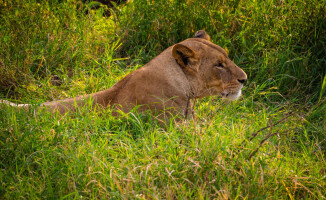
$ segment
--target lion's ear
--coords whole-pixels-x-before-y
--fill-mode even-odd
[[[189,71],[196,72],[197,70],[195,66],[198,62],[198,57],[196,53],[191,49],[181,44],[177,44],[173,46],[172,50],[172,54],[175,59],[180,66]]]
[[[195,38],[200,38],[205,39],[209,41],[211,41],[210,37],[204,30],[201,30],[197,31],[194,37]]]

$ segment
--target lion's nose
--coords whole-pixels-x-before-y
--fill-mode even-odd
[[[238,79],[238,81],[242,84],[243,84],[248,80],[246,79]]]

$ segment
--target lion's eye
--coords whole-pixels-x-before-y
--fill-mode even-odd
[[[215,66],[217,67],[224,68],[224,65],[221,63],[220,63]]]

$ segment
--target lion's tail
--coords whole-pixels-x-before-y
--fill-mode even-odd
[[[13,103],[7,100],[1,100],[0,98],[0,104],[3,104],[15,107],[20,107],[26,109],[27,109],[32,105],[30,104],[21,104]]]

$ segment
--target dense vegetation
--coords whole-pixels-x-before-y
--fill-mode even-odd
[[[211,35],[212,41],[226,49],[234,61],[247,72],[249,80],[244,90],[244,96],[238,102],[226,103],[215,97],[195,100],[195,118],[182,122],[171,121],[164,126],[157,124],[150,114],[142,114],[134,111],[115,118],[111,116],[112,109],[100,113],[92,111],[86,107],[75,113],[63,116],[42,111],[28,112],[2,105],[0,111],[0,199],[45,199],[118,198],[139,199],[325,199],[326,189],[326,136],[326,0],[257,1],[253,0],[219,1],[172,0],[168,1],[136,0],[109,8],[99,3],[74,0],[40,1],[0,0],[0,98],[17,102],[30,103],[37,105],[45,101],[70,97],[103,90],[110,87],[128,73],[142,66],[165,48],[194,35],[197,30],[203,29]]]

